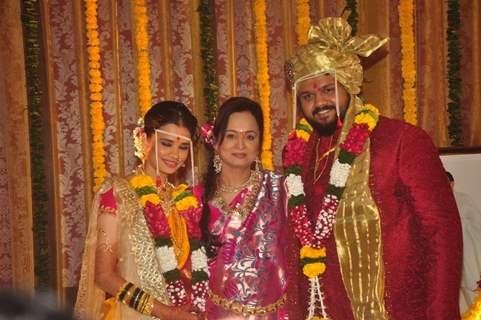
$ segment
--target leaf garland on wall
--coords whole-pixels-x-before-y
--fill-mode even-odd
[[[357,0],[346,0],[346,5],[344,9],[343,8],[343,12],[348,11],[349,11],[349,16],[348,14],[347,20],[350,25],[352,29],[352,34],[353,36],[357,34],[358,19],[359,17],[357,10]]]
[[[459,30],[461,22],[460,15],[459,4],[459,0],[448,0],[447,19],[448,26],[446,31],[448,46],[448,64],[447,68],[448,88],[448,95],[449,101],[447,106],[447,110],[449,114],[449,120],[448,132],[451,143],[454,146],[463,146],[462,137],[461,108],[462,88],[462,80],[460,75],[461,63],[461,52],[459,36]]]
[[[30,156],[31,166],[32,190],[33,234],[34,244],[36,289],[45,289],[51,286],[50,272],[51,262],[49,256],[48,217],[48,203],[49,197],[46,186],[47,185],[45,167],[45,155],[44,132],[42,98],[43,92],[42,88],[41,75],[40,15],[40,6],[38,0],[24,0],[22,7],[22,18],[24,34],[25,63],[27,100],[27,107],[29,123]]]
[[[205,110],[206,121],[212,123],[216,117],[219,92],[219,86],[217,81],[216,66],[216,59],[215,50],[216,46],[215,31],[215,7],[212,0],[201,0],[198,9],[200,17],[200,30],[201,52],[202,64],[204,80],[204,88],[203,90],[205,102]]]

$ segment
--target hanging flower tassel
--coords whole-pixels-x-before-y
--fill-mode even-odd
[[[327,313],[327,308],[324,302],[325,297],[322,291],[320,282],[318,276],[309,279],[310,300],[307,320],[330,320],[330,319]],[[317,307],[317,305],[320,310],[321,316],[315,316]]]

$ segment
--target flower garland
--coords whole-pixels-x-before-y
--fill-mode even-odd
[[[219,92],[219,86],[217,82],[216,70],[215,41],[214,32],[215,28],[214,24],[215,20],[214,11],[214,7],[211,0],[201,0],[198,9],[200,17],[200,22],[201,52],[204,80],[204,93],[206,113],[206,122],[213,122],[217,112],[217,108]]]
[[[46,289],[50,287],[50,277],[49,272],[51,265],[51,260],[49,255],[48,216],[49,211],[48,206],[49,195],[45,187],[46,183],[45,160],[45,144],[43,140],[43,134],[45,130],[42,119],[44,111],[41,101],[43,94],[41,78],[41,74],[40,15],[40,6],[38,0],[24,0],[22,7],[22,22],[25,40],[25,61],[26,83],[28,107],[29,131],[29,143],[32,179],[32,200],[33,222],[32,227],[35,246],[38,250],[34,250],[35,258],[35,263],[34,267],[36,280],[36,289]]]
[[[447,110],[449,114],[449,122],[448,131],[449,137],[453,146],[463,146],[462,139],[461,107],[462,89],[462,77],[460,76],[461,66],[461,53],[459,36],[458,34],[461,21],[460,17],[459,2],[458,0],[449,0],[447,16],[448,27],[446,31],[448,44],[448,70],[447,74],[448,80],[448,96],[449,100]]]
[[[262,152],[261,157],[263,167],[269,170],[273,169],[271,144],[272,145],[271,131],[270,110],[269,97],[270,99],[270,89],[268,67],[267,31],[266,22],[266,0],[255,0],[254,8],[255,14],[256,45],[257,61],[257,78],[261,108],[262,108],[264,120],[264,128]]]
[[[357,33],[358,16],[357,9],[357,1],[355,0],[346,0],[346,5],[344,9],[342,10],[344,11],[348,10],[349,12],[349,16],[347,17],[347,21],[351,27],[352,31],[351,33],[354,37]]]
[[[176,306],[184,305],[189,302],[181,277],[181,271],[188,259],[188,255],[176,253],[176,245],[181,245],[183,253],[189,252],[190,245],[192,272],[192,292],[190,301],[199,311],[204,312],[208,286],[208,268],[205,250],[201,245],[199,223],[201,211],[196,197],[188,186],[183,183],[173,190],[171,195],[173,200],[171,207],[179,213],[179,215],[165,212],[157,189],[152,178],[147,175],[136,175],[130,180],[130,184],[135,190],[144,209],[144,213],[149,229],[155,240],[156,246],[156,256],[167,285],[167,290],[171,303]],[[175,236],[179,231],[190,236],[189,241],[177,241]],[[179,216],[180,220],[174,220]]]
[[[150,69],[148,45],[148,34],[147,30],[148,20],[147,9],[145,4],[145,0],[132,0],[132,7],[135,23],[135,39],[137,55],[137,65],[138,87],[138,99],[140,116],[143,116],[150,108],[152,104]]]
[[[93,165],[94,191],[97,191],[107,174],[105,166],[104,132],[105,124],[103,114],[103,97],[102,93],[103,89],[103,83],[101,71],[100,56],[98,23],[97,18],[97,0],[85,0],[85,6],[86,24],[88,44],[87,49],[88,55],[89,79],[91,128],[92,130],[92,145],[93,155],[92,159]]]
[[[309,318],[314,317],[314,311],[316,304],[316,293],[321,305],[322,317],[328,317],[323,302],[323,295],[321,291],[318,276],[325,273],[326,249],[322,244],[332,232],[336,212],[341,198],[353,163],[357,156],[361,153],[370,134],[377,124],[379,117],[378,109],[367,103],[355,116],[354,122],[345,139],[339,146],[339,154],[330,171],[330,178],[316,223],[313,228],[307,214],[307,208],[305,202],[305,193],[301,175],[306,146],[313,130],[309,123],[304,118],[299,121],[296,127],[290,135],[285,149],[284,160],[283,164],[285,168],[288,197],[289,218],[294,228],[295,233],[301,244],[300,256],[303,272],[310,280],[311,299],[309,309]]]
[[[402,96],[404,103],[404,120],[407,122],[415,125],[417,121],[416,92],[416,67],[415,52],[414,29],[414,4],[413,0],[399,0],[398,9],[401,37],[401,51],[402,55],[401,64],[401,70],[403,81],[403,96]]]
[[[303,45],[307,44],[308,40],[308,32],[311,24],[310,17],[310,9],[309,0],[296,0],[296,12],[297,20],[296,25],[297,41],[298,45]]]
[[[477,320],[481,319],[481,291],[479,291],[477,296],[474,300],[470,307],[462,316],[462,320]]]

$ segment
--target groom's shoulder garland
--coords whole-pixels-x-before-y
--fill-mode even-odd
[[[205,249],[201,246],[199,224],[201,212],[199,202],[192,189],[183,183],[172,190],[171,198],[173,201],[170,206],[171,210],[177,210],[180,221],[172,221],[170,212],[164,212],[159,193],[152,178],[147,175],[135,175],[130,180],[130,184],[135,191],[143,208],[148,227],[155,241],[157,260],[167,284],[167,291],[172,304],[178,306],[183,305],[189,302],[181,277],[180,269],[186,264],[186,256],[180,261],[174,247],[173,227],[178,228],[179,223],[185,228],[184,233],[188,233],[189,241],[183,243],[182,249],[188,252],[190,247],[190,256],[192,267],[192,290],[191,303],[201,311],[205,311],[205,300],[207,295],[208,275],[207,259]]]
[[[379,110],[370,104],[366,104],[355,116],[354,122],[345,139],[340,145],[339,153],[331,169],[329,183],[326,190],[315,226],[313,227],[307,215],[304,186],[301,177],[302,165],[305,158],[306,145],[312,133],[313,129],[304,118],[299,121],[295,128],[290,134],[285,150],[283,164],[285,168],[288,197],[289,216],[297,237],[301,244],[300,256],[303,272],[308,278],[313,278],[325,272],[326,248],[322,245],[332,231],[336,212],[348,178],[351,167],[356,157],[361,153],[370,134],[377,124],[379,117]]]

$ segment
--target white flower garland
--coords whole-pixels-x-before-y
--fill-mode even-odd
[[[176,269],[177,267],[177,262],[173,247],[169,246],[161,246],[156,248],[156,257],[158,262],[161,267],[163,273],[165,273]]]

